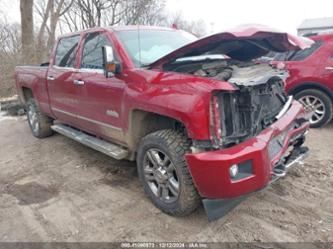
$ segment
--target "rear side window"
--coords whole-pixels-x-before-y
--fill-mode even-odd
[[[82,55],[81,64],[81,68],[92,69],[103,69],[103,63],[102,46],[112,46],[111,42],[108,39],[105,34],[97,33],[90,33],[87,37],[84,44]]]
[[[58,44],[56,52],[55,61],[55,65],[61,67],[74,67],[75,57],[76,59],[76,53],[80,37],[79,35],[75,36],[67,37],[61,39]]]
[[[306,49],[297,51],[291,54],[288,59],[290,61],[301,61],[305,59],[311,55],[322,45],[322,41],[316,41],[311,47]]]

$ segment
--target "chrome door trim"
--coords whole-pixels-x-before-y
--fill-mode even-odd
[[[119,131],[123,131],[123,129],[119,127],[114,126],[106,123],[94,120],[80,115],[69,112],[53,107],[50,108],[54,111],[55,111],[71,116],[76,118],[91,122],[99,125],[113,129]]]
[[[52,69],[62,70],[75,72],[78,70],[76,68],[72,67],[62,67],[55,65],[51,66],[54,68]]]
[[[104,74],[104,70],[102,69],[93,69],[85,68],[82,68],[78,69],[78,72],[85,73],[91,73]]]

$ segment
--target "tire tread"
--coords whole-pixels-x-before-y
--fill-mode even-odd
[[[176,167],[178,167],[181,171],[183,182],[180,184],[184,184],[186,189],[186,195],[182,201],[182,203],[179,208],[170,209],[166,208],[155,201],[153,196],[146,192],[156,206],[166,213],[177,216],[184,216],[189,214],[195,210],[198,206],[201,198],[200,197],[193,182],[185,157],[185,154],[190,151],[190,146],[187,137],[183,133],[169,129],[164,130],[159,130],[155,132],[149,134],[143,138],[140,144],[141,145],[148,143],[152,140],[159,139],[163,140],[169,149],[168,153],[170,154]],[[140,180],[143,182],[144,180],[139,171]],[[139,149],[139,153],[143,153]],[[140,167],[138,162],[138,168]]]

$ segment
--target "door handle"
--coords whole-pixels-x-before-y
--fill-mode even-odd
[[[52,81],[56,79],[52,76],[47,76],[47,80],[48,80]]]
[[[324,68],[327,70],[333,70],[333,67],[329,66]]]
[[[76,85],[83,85],[86,83],[84,81],[80,80],[75,80],[72,82]]]

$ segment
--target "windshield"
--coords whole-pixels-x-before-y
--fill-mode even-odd
[[[117,31],[118,36],[135,65],[139,67],[142,66],[148,65],[168,54],[173,51],[183,46],[196,40],[196,37],[186,32],[178,30],[129,30],[125,31]]]

